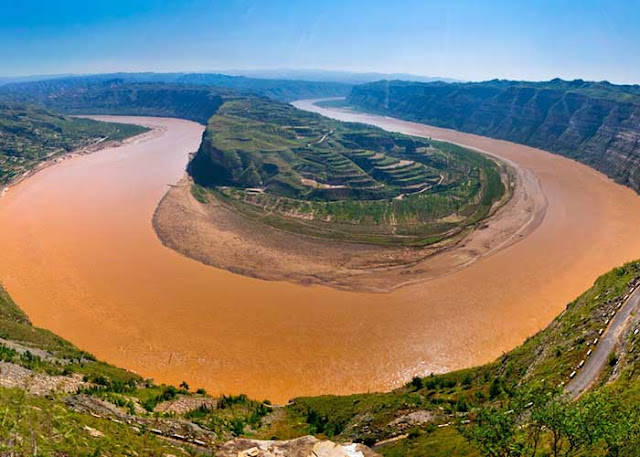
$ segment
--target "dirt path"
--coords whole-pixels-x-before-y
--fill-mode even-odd
[[[638,308],[640,304],[640,288],[637,288],[623,305],[616,313],[603,334],[599,339],[595,348],[587,359],[585,363],[576,373],[576,374],[566,386],[565,391],[569,398],[577,398],[595,383],[604,369],[608,361],[609,356],[615,348],[620,342],[621,337],[629,324],[631,316]]]

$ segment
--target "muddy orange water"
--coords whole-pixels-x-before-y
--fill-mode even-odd
[[[390,128],[438,137],[496,152],[535,172],[550,203],[543,223],[522,241],[453,275],[386,294],[349,293],[319,286],[309,287],[252,279],[202,265],[163,247],[152,229],[151,219],[155,206],[168,187],[182,177],[189,153],[197,148],[203,127],[183,120],[121,117],[121,121],[162,126],[165,132],[153,138],[64,161],[41,172],[10,190],[0,201],[0,280],[37,325],[48,328],[101,358],[162,382],[187,381],[192,387],[205,387],[211,392],[244,393],[280,402],[299,395],[372,391],[393,388],[414,375],[463,367],[489,361],[547,324],[573,298],[588,287],[598,275],[623,262],[640,257],[640,197],[585,166],[529,147],[387,119],[368,117],[364,119]],[[354,120],[363,120],[355,114],[342,115]]]

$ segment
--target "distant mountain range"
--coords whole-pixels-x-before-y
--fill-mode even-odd
[[[348,98],[349,104],[362,110],[428,124],[521,143],[570,157],[586,164],[606,174],[619,182],[640,192],[640,85],[615,85],[607,82],[567,81],[555,79],[547,82],[530,82],[495,80],[478,83],[460,83],[448,84],[439,82],[425,83],[394,81],[384,81],[356,86]]]
[[[111,81],[116,81],[120,83],[158,83],[179,85],[206,86],[212,86],[231,89],[241,92],[262,95],[281,101],[289,101],[306,98],[316,98],[346,96],[350,92],[352,84],[333,82],[251,78],[241,76],[232,76],[216,73],[111,73],[106,74],[37,79],[38,80],[11,82],[0,86],[0,97],[18,98],[22,101],[28,102],[49,103],[50,97],[40,98],[46,94],[56,93],[61,96],[62,91],[66,96],[75,88],[86,88],[104,84]]]
[[[354,72],[345,71],[310,69],[275,69],[273,70],[226,70],[222,72],[223,74],[245,76],[255,78],[299,80],[313,81],[336,82],[355,85],[360,84],[383,80],[399,80],[421,82],[432,82],[436,81],[447,82],[461,82],[457,79],[435,76],[424,76],[405,73]]]
[[[425,76],[401,73],[356,72],[314,69],[274,69],[272,70],[230,70],[206,72],[170,72],[166,73],[146,72],[123,72],[103,74],[59,74],[18,76],[8,77],[0,76],[0,86],[12,83],[30,82],[64,78],[119,78],[139,82],[183,82],[194,83],[206,81],[207,83],[216,82],[225,79],[229,81],[231,77],[244,77],[252,79],[282,80],[297,81],[339,83],[347,85],[354,85],[383,80],[400,80],[422,82],[440,81],[445,82],[461,82],[452,78]],[[248,83],[237,82],[241,86]]]
[[[111,79],[100,77],[85,77],[81,78],[65,78],[25,83],[10,84],[0,88],[0,101],[12,103],[37,105],[66,114],[106,114],[174,117],[191,120],[204,124],[215,112],[222,103],[220,95],[229,92],[224,89],[202,86],[156,83],[127,82],[121,79]]]
[[[38,81],[57,78],[74,76],[70,74],[59,74],[57,75],[40,75],[18,76],[12,76],[14,77],[6,76],[0,76],[0,86],[11,83],[27,82],[34,81]]]

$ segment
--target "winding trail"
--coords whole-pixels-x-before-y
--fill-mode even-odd
[[[582,367],[576,373],[576,374],[566,386],[565,392],[569,398],[576,398],[580,396],[585,392],[596,382],[603,371],[608,361],[608,358],[611,353],[621,341],[621,338],[627,328],[633,313],[637,310],[640,305],[640,288],[636,288],[622,307],[618,310],[605,331],[599,338],[598,343]]]

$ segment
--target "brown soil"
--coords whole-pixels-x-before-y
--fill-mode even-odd
[[[347,457],[358,455],[365,457],[374,457],[379,455],[366,446],[359,444],[339,444],[326,440],[321,441],[311,435],[290,440],[280,441],[269,441],[240,438],[230,441],[221,446],[216,455],[223,457],[279,457],[284,456],[307,457]]]

